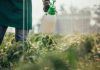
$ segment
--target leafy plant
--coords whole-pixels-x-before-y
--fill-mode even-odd
[[[3,43],[0,47],[0,70],[100,70],[100,57],[97,57],[100,55],[99,50],[100,42],[99,44],[100,38],[100,34],[86,34],[80,35],[82,34],[65,35],[49,34],[30,34],[29,37],[28,41],[23,43],[24,42],[15,42],[14,39],[14,34],[10,33],[11,34],[6,34],[6,36]]]

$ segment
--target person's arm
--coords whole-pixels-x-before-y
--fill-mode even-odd
[[[44,12],[47,12],[50,6],[49,3],[50,5],[50,0],[41,0],[43,1],[43,5],[44,7],[43,8]]]

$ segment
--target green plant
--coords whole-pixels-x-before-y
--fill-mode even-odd
[[[99,44],[100,37],[99,39],[99,34],[86,34],[80,35],[82,34],[65,35],[49,34],[31,34],[29,37],[28,41],[23,43],[24,42],[14,42],[16,41],[10,42],[13,40],[14,34],[10,33],[11,34],[7,34],[2,45],[0,47],[0,70],[34,70],[100,70],[100,57],[96,57],[99,55],[100,55],[98,52],[99,47],[98,47],[100,43]]]

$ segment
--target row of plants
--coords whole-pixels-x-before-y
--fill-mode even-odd
[[[49,34],[35,34],[31,33],[28,38],[28,39],[23,45],[23,42],[15,42],[14,38],[14,34],[12,33],[8,33],[5,38],[1,46],[0,47],[0,70],[100,70],[100,34],[71,34],[67,35]]]

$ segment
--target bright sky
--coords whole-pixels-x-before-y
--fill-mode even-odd
[[[62,6],[62,3],[67,10],[68,8],[68,7],[72,5],[73,6],[77,6],[75,7],[81,8],[87,6],[93,6],[93,4],[100,4],[100,0],[56,0],[56,7],[59,12],[59,8],[61,4]],[[33,9],[32,7],[33,11],[33,25],[37,23],[38,21],[42,16],[44,14],[43,10],[43,6],[42,3],[43,5],[42,0],[32,0],[32,5]]]

